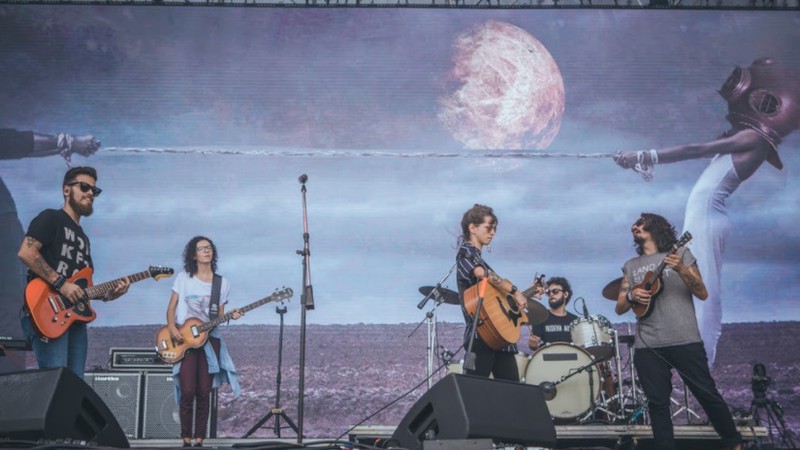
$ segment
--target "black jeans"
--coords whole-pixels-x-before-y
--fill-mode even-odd
[[[676,450],[670,406],[672,387],[672,367],[676,369],[686,385],[705,411],[712,425],[721,438],[723,447],[731,447],[743,440],[736,427],[728,406],[718,391],[709,370],[707,357],[702,343],[690,344],[652,349],[636,349],[634,363],[644,392],[647,397],[656,449]]]
[[[491,373],[495,379],[500,379],[514,381],[519,381],[519,374],[516,360],[514,352],[508,352],[496,351],[487,346],[483,341],[476,339],[471,350],[476,354],[475,366],[476,370],[466,370],[466,374],[488,377]]]

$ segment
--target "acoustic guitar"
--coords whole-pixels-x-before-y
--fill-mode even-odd
[[[90,300],[102,298],[115,289],[118,283],[127,277],[131,284],[148,278],[159,279],[172,276],[174,272],[172,268],[160,266],[150,266],[148,270],[97,285],[92,285],[92,269],[87,267],[79,271],[67,281],[83,288],[86,294],[85,298],[73,304],[58,293],[51,285],[41,278],[35,278],[28,283],[25,290],[25,301],[35,329],[40,335],[49,339],[55,339],[63,335],[73,323],[78,322],[88,323],[96,319],[96,314],[90,304]]]
[[[525,311],[520,310],[514,298],[510,293],[496,288],[488,282],[488,278],[483,278],[480,282],[464,291],[463,300],[465,310],[474,320],[479,297],[483,294],[483,301],[478,322],[477,333],[486,345],[495,350],[500,350],[519,341],[521,333],[521,329],[524,324],[529,323],[529,319]],[[536,279],[531,287],[521,293],[527,299],[533,295],[538,287],[543,284],[544,275]]]
[[[663,284],[661,276],[666,266],[665,260],[662,260],[660,264],[652,271],[648,271],[645,275],[641,283],[634,286],[631,290],[638,288],[646,290],[651,296],[650,300],[647,304],[643,304],[636,301],[632,302],[631,306],[638,320],[646,319],[652,312],[657,298],[663,290]],[[666,256],[674,254],[681,248],[688,244],[692,240],[692,236],[688,231],[683,233],[679,239],[671,248],[668,252]]]
[[[172,364],[176,363],[183,359],[187,350],[201,347],[207,341],[209,331],[224,322],[232,318],[234,310],[207,322],[194,317],[189,318],[178,328],[182,339],[178,340],[173,339],[167,326],[160,327],[155,336],[156,350],[160,358],[166,362]],[[272,302],[290,299],[293,295],[292,289],[284,288],[269,296],[243,307],[237,309],[243,313]]]

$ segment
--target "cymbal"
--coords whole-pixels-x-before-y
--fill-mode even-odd
[[[457,305],[461,304],[460,303],[458,296],[456,292],[449,289],[440,287],[436,288],[433,286],[424,286],[419,288],[419,292],[427,297],[435,289],[437,290],[430,297],[436,299],[441,298],[443,303]]]
[[[603,288],[602,293],[603,297],[607,299],[615,301],[617,300],[622,282],[622,278],[620,277],[610,282]]]
[[[550,313],[546,307],[540,303],[536,301],[532,300],[527,300],[527,314],[529,321],[532,325],[536,325],[540,324],[544,322],[548,319]]]

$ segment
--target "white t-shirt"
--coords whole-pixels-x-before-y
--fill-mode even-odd
[[[195,277],[190,277],[188,273],[184,271],[178,274],[175,279],[172,287],[172,291],[178,294],[178,302],[176,310],[176,325],[180,326],[185,322],[187,318],[195,317],[205,322],[209,321],[209,308],[210,304],[212,283],[207,283]],[[223,276],[222,280],[219,304],[221,307],[227,304],[230,287],[229,282]]]

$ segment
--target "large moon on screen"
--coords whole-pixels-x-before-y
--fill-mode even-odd
[[[559,131],[565,106],[565,94],[562,76],[554,59],[543,45],[534,37],[523,29],[505,22],[488,21],[457,37],[454,43],[453,68],[447,73],[445,92],[439,99],[438,117],[451,134],[468,149],[546,149]]]

